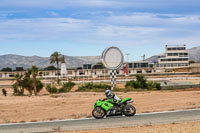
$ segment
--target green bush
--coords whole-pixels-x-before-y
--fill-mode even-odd
[[[161,88],[160,83],[149,81],[146,80],[144,76],[145,75],[143,75],[139,74],[141,75],[136,75],[136,82],[135,80],[127,81],[125,85],[126,88],[130,88],[141,89],[146,89],[151,90],[155,89],[160,90]]]
[[[157,90],[161,90],[161,86],[160,83],[154,83],[157,85],[155,85]]]
[[[44,85],[38,78],[37,83],[36,87],[38,93],[39,92],[43,89]]]
[[[2,92],[2,94],[5,96],[7,96],[7,92],[3,87]]]
[[[111,88],[109,85],[101,83],[95,83],[89,82],[91,83],[86,83],[80,86],[79,86],[77,91],[104,91],[109,88]]]
[[[60,94],[62,92],[69,92],[75,85],[75,83],[73,82],[66,82],[68,83],[64,83],[63,85],[59,90]]]
[[[50,94],[57,93],[58,91],[58,89],[54,86],[48,85],[47,84],[46,89]]]
[[[12,84],[13,91],[13,95],[18,96],[24,96],[24,87],[19,87],[18,89],[15,83],[13,86]]]
[[[1,71],[9,72],[12,71],[12,68],[6,67],[7,68],[2,68]]]

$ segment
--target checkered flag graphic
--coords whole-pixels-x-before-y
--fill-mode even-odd
[[[112,91],[115,87],[116,85],[116,74],[117,74],[116,70],[111,70],[110,74],[111,84],[112,85],[111,87]]]

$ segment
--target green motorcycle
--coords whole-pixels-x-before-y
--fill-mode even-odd
[[[113,101],[111,99],[107,100],[104,100],[100,99],[95,102],[94,108],[92,112],[92,116],[97,119],[101,119],[105,117],[105,116],[109,117],[110,116],[117,116],[121,115],[130,116],[134,116],[136,112],[136,108],[132,105],[128,103],[132,103],[134,101],[130,98],[126,98],[124,99],[119,103],[121,104],[113,104]]]

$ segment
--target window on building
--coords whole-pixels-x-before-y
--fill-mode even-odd
[[[148,67],[148,63],[141,63],[141,67],[144,68],[144,67]]]
[[[185,50],[185,47],[178,47],[177,50]]]
[[[173,50],[171,48],[167,48],[167,50]]]
[[[79,71],[79,75],[85,75],[85,72],[83,71]]]
[[[172,48],[172,50],[177,50],[177,48]]]
[[[133,64],[131,63],[129,63],[128,66],[129,68],[133,68]]]
[[[138,68],[139,67],[139,63],[134,63],[134,68]]]
[[[14,77],[14,73],[9,73],[9,77]]]
[[[142,70],[137,70],[137,73],[142,73]]]
[[[146,70],[146,73],[151,73],[153,71],[149,70]]]
[[[188,58],[183,58],[183,61],[188,61]]]
[[[91,69],[92,68],[92,64],[83,64],[83,69]]]
[[[72,71],[68,71],[68,74],[71,75],[72,75]]]
[[[43,76],[44,73],[43,72],[39,72],[39,76]]]

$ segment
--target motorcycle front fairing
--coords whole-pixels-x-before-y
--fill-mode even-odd
[[[100,100],[96,101],[96,102],[94,106],[95,109],[97,106],[102,108],[106,111],[108,111],[111,107],[115,106],[114,105],[106,101],[103,101]]]

